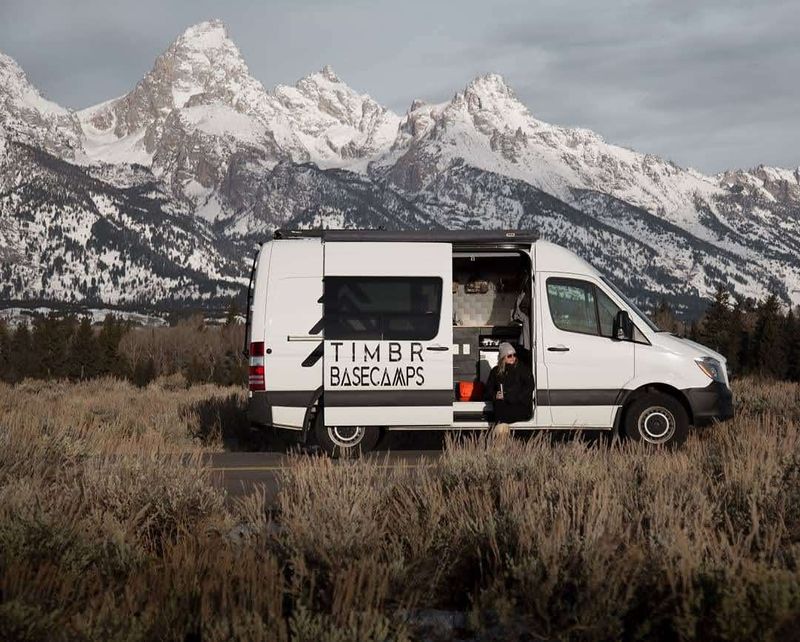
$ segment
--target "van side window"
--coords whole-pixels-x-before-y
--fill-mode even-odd
[[[596,287],[595,289],[597,298],[601,335],[609,338],[613,337],[613,324],[616,316],[620,309],[601,289]]]
[[[557,328],[565,331],[589,334],[599,334],[599,328],[594,285],[584,281],[552,278],[547,280],[547,296],[552,319]]]
[[[431,340],[438,334],[441,310],[442,292],[442,279],[434,277],[324,277],[324,315],[326,339],[386,340]]]
[[[599,288],[591,282],[573,279],[551,278],[547,280],[547,295],[552,319],[557,328],[566,331],[612,337],[614,320],[620,308]]]

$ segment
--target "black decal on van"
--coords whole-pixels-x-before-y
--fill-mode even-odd
[[[424,375],[424,368],[420,366],[419,365],[416,369],[417,381],[417,385],[420,386],[424,385],[425,380]]]
[[[401,348],[401,344],[394,342],[389,342],[389,362],[396,362],[402,360]]]
[[[323,358],[324,351],[322,342],[302,361],[301,366],[304,367],[311,367],[316,364],[319,360]]]
[[[330,371],[330,380],[332,386],[339,386],[339,382],[340,372],[338,366],[331,366]]]
[[[417,369],[413,366],[406,366],[405,371],[405,378],[407,382],[407,385],[411,385],[412,380],[412,376],[413,378]]]
[[[387,369],[384,369],[381,379],[380,385],[383,386],[390,386],[392,385],[390,377]]]
[[[423,347],[421,343],[413,342],[415,343],[411,343],[411,360],[412,364],[415,360],[415,357],[419,357],[419,361],[422,362],[423,358],[422,353]]]
[[[353,385],[348,369],[344,369],[342,373],[341,382],[341,386],[346,387],[352,387]]]
[[[373,366],[370,370],[370,374],[369,377],[371,385],[376,387],[380,385],[380,381],[379,376],[380,370],[377,366]]]
[[[364,361],[380,361],[380,345],[379,343],[375,345],[374,352],[370,352],[368,344],[364,344]]]
[[[338,362],[339,360],[339,347],[343,345],[343,343],[341,342],[331,342],[332,347],[333,345],[334,351],[334,361]]]
[[[403,369],[399,368],[395,370],[394,380],[393,380],[391,385],[396,386],[403,386],[403,387],[407,386],[407,382],[403,375]]]

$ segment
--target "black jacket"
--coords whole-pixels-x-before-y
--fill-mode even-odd
[[[518,362],[512,366],[507,365],[504,372],[500,373],[497,365],[492,369],[487,382],[485,396],[487,400],[493,402],[495,422],[510,423],[530,420],[533,413],[533,401],[534,381],[529,365]],[[502,383],[504,400],[495,399],[496,394],[499,390]]]

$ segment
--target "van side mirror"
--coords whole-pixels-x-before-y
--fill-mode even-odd
[[[633,325],[628,312],[620,309],[614,319],[612,330],[612,338],[618,340],[632,340],[633,336]]]

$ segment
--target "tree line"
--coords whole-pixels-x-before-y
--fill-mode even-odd
[[[80,380],[103,376],[111,376],[128,379],[143,387],[158,376],[183,375],[187,383],[217,383],[223,385],[243,385],[247,378],[247,362],[241,353],[245,330],[235,322],[238,312],[235,305],[230,305],[224,326],[208,326],[200,315],[177,321],[167,328],[141,328],[109,314],[99,328],[93,327],[89,318],[53,315],[35,317],[30,327],[24,324],[12,327],[0,319],[0,380],[15,383],[27,378]],[[736,296],[720,285],[701,318],[690,322],[680,320],[667,302],[661,302],[654,311],[654,320],[661,329],[696,341],[726,355],[729,370],[736,376],[750,374],[776,379],[800,381],[800,310],[785,310],[776,295],[770,295],[760,301]]]
[[[12,326],[0,319],[0,382],[17,383],[27,378],[83,380],[106,376],[128,379],[139,386],[145,386],[158,377],[180,374],[187,383],[216,383],[222,385],[242,385],[247,379],[247,363],[242,354],[243,328],[235,323],[236,311],[232,308],[223,327],[207,325],[201,315],[185,319],[168,328],[142,328],[109,313],[99,327],[95,327],[88,317],[65,316],[54,313],[34,317],[30,325],[23,323]]]

